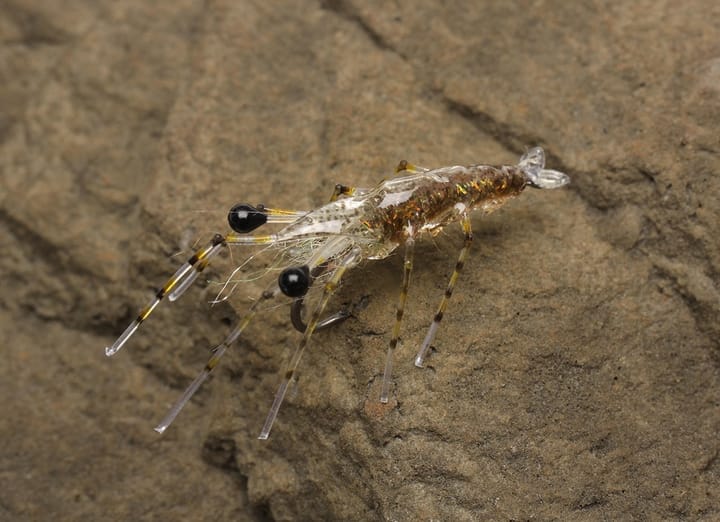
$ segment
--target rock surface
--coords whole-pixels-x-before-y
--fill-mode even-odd
[[[174,3],[8,0],[0,2],[0,203],[2,344],[0,436],[0,520],[153,520],[490,520],[715,519],[720,517],[720,286],[720,47],[717,39],[720,5],[694,0],[682,4],[649,2],[429,2],[273,2],[271,7],[249,2],[182,0]],[[334,305],[366,298],[369,305],[341,326],[318,333],[303,360],[300,387],[284,406],[269,442],[256,439],[288,354],[298,339],[283,306],[263,312],[164,437],[150,429],[208,358],[205,348],[217,343],[264,285],[251,280],[220,306],[207,306],[218,288],[201,284],[172,306],[164,304],[116,358],[107,359],[102,352],[197,242],[225,229],[225,212],[237,201],[309,209],[326,201],[336,182],[371,187],[404,158],[424,166],[515,162],[526,146],[546,147],[549,167],[568,172],[573,184],[558,192],[530,191],[494,215],[474,219],[476,242],[424,370],[411,363],[463,242],[457,228],[419,243],[390,405],[381,408],[376,399],[402,271],[402,256],[368,263],[348,276]],[[238,250],[209,270],[207,280],[221,281],[244,254]]]

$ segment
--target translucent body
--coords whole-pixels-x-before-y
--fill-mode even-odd
[[[420,172],[383,181],[375,188],[360,194],[329,203],[309,213],[284,229],[278,235],[280,239],[307,236],[316,239],[318,235],[352,237],[354,245],[360,247],[364,259],[380,259],[386,257],[412,235],[427,231],[435,234],[445,225],[457,221],[474,209],[490,212],[512,197],[518,195],[527,185],[528,179],[523,171],[517,167],[455,166]]]
[[[314,276],[323,274],[322,295],[312,308],[309,321],[305,324],[301,316],[305,287],[288,291],[285,284],[272,281],[222,342],[214,348],[208,362],[156,428],[157,432],[164,432],[199,387],[210,374],[231,344],[235,343],[259,310],[259,304],[283,293],[296,298],[291,314],[293,324],[303,335],[289,361],[259,438],[266,439],[269,435],[289,386],[296,379],[298,365],[314,331],[340,321],[350,315],[342,312],[321,320],[326,305],[347,271],[366,259],[385,258],[402,244],[405,248],[402,283],[395,321],[387,352],[380,401],[386,403],[390,394],[393,354],[397,345],[412,271],[415,239],[424,233],[434,234],[453,222],[460,222],[465,238],[454,269],[429,329],[415,358],[415,365],[421,367],[440,324],[468,254],[473,237],[470,216],[471,211],[491,212],[528,187],[551,189],[562,187],[570,181],[565,174],[544,168],[544,152],[538,146],[523,156],[516,166],[452,166],[432,170],[416,167],[403,162],[395,169],[398,176],[380,183],[372,189],[361,189],[337,185],[330,203],[308,212],[236,205],[231,211],[229,223],[237,233],[216,236],[176,271],[106,352],[110,356],[118,352],[165,297],[172,301],[180,297],[193,283],[215,255],[228,246],[262,246],[264,250],[275,250],[281,260],[300,269],[297,273],[308,274],[309,284]],[[246,233],[266,224],[287,224],[274,235],[250,235]]]

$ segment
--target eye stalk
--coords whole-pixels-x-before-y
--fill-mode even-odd
[[[295,298],[304,296],[308,291],[311,281],[310,271],[307,265],[289,267],[282,271],[278,278],[278,284],[281,290],[286,296]]]
[[[228,213],[228,222],[233,231],[240,233],[248,233],[263,225],[267,222],[267,213],[264,206],[260,205],[256,208],[247,204],[241,203],[232,207]]]

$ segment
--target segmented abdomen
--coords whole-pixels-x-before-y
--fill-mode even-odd
[[[451,167],[431,172],[448,181],[422,179],[411,190],[397,191],[392,194],[385,193],[381,203],[372,213],[366,224],[369,228],[380,231],[386,239],[401,243],[409,225],[415,232],[425,230],[433,230],[458,220],[465,214],[474,209],[481,209],[486,212],[496,209],[510,198],[519,194],[525,188],[527,181],[525,174],[517,167],[470,166],[472,167]],[[383,205],[387,200],[393,203]]]

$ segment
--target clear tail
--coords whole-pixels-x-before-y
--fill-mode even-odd
[[[545,169],[545,155],[544,150],[540,147],[534,147],[521,157],[518,167],[523,170],[527,177],[530,185],[535,188],[546,189],[552,189],[559,188],[566,185],[570,182],[570,178],[565,174],[555,170]]]

